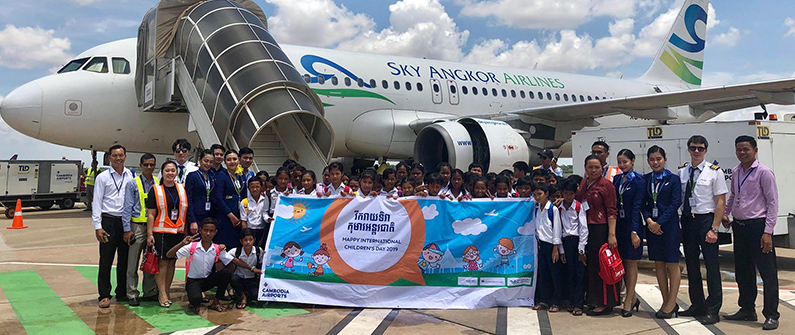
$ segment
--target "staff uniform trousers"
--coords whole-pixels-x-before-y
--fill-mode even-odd
[[[98,286],[99,300],[106,298],[111,298],[111,292],[112,288],[111,279],[111,270],[114,259],[118,254],[116,275],[117,279],[117,286],[115,290],[116,299],[126,298],[127,284],[127,279],[126,272],[128,260],[128,246],[123,239],[123,227],[121,217],[113,216],[106,214],[102,214],[101,221],[102,228],[108,235],[108,243],[99,243],[99,257]]]
[[[746,220],[739,220],[735,219],[732,225],[734,240],[735,270],[736,281],[739,289],[738,303],[742,311],[754,311],[757,293],[756,272],[757,268],[763,281],[764,293],[764,302],[763,315],[767,318],[777,319],[781,316],[778,311],[779,293],[775,247],[770,253],[763,253],[761,247],[761,237],[764,233],[765,225],[765,218]]]
[[[715,213],[708,214],[682,215],[682,221],[683,244],[688,276],[688,289],[691,302],[691,308],[699,315],[717,315],[722,305],[722,288],[718,252],[718,243],[706,243],[706,235],[711,229]],[[699,256],[703,254],[707,277],[708,296],[705,300]]]
[[[142,252],[146,246],[147,234],[147,227],[145,223],[142,224],[131,222],[131,230],[134,234],[135,242],[129,245],[128,260],[128,265],[126,274],[127,286],[127,298],[132,299],[141,296],[138,290],[138,280],[139,264]],[[154,275],[143,272],[143,281],[142,285],[143,293],[142,297],[156,297],[158,293]]]

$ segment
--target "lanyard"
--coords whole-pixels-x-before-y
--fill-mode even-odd
[[[119,194],[121,189],[123,186],[124,177],[125,177],[124,173],[122,173],[121,179],[119,184],[116,183],[113,173],[110,173],[112,179],[115,187],[117,190],[117,194]]]
[[[623,194],[627,189],[632,180],[631,177],[630,179],[626,173],[623,177],[624,181],[619,185],[619,201],[623,208]]]
[[[232,174],[227,171],[227,172],[232,180],[233,182],[233,186],[235,187],[237,195],[238,194],[240,194],[241,190],[241,186],[240,177],[233,177]]]
[[[173,210],[177,210],[179,207],[179,197],[174,197],[173,201],[169,198],[172,198],[173,196],[167,187],[164,184],[163,188],[167,198],[168,199],[174,204],[173,209]],[[175,187],[176,189],[176,184]]]
[[[650,188],[654,205],[656,208],[658,194],[660,189],[661,188],[663,183],[657,181],[655,176],[653,174],[652,176],[650,186]]]
[[[209,200],[210,194],[210,192],[212,188],[212,181],[209,174],[209,171],[204,173],[204,179],[203,177],[202,181],[205,186],[206,190],[206,195],[208,200]]]
[[[748,173],[746,175],[738,185],[738,195],[740,192],[740,190],[742,186],[753,172],[755,171],[756,167],[749,169]]]

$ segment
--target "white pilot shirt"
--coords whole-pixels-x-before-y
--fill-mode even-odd
[[[213,265],[214,267],[216,253],[214,245],[211,245],[208,250],[204,249],[201,242],[198,242],[195,253],[193,255],[187,277],[193,279],[205,279],[211,274]],[[176,255],[177,259],[190,257],[191,243],[182,247],[178,250]],[[219,253],[219,259],[225,266],[232,262],[234,257],[232,256],[224,250]]]
[[[194,163],[190,161],[185,161],[187,162],[183,165],[184,167],[184,171],[181,177],[180,178],[179,169],[179,165],[180,164],[175,161],[174,161],[177,165],[177,178],[176,176],[175,182],[182,184],[184,184],[187,178],[187,175],[192,172],[195,171],[199,170],[199,167]],[[162,180],[162,171],[161,171],[159,172],[158,173],[158,180]]]
[[[694,178],[695,186],[690,201],[692,214],[705,214],[714,213],[716,205],[714,198],[715,196],[728,193],[728,188],[726,185],[724,173],[721,168],[713,169],[712,164],[708,164],[706,158],[697,168],[694,172]],[[680,168],[678,172],[682,185],[682,198],[683,206],[688,199],[685,198],[686,191],[690,176],[690,163],[685,163],[684,167]]]

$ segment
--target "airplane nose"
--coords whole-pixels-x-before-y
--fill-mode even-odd
[[[5,97],[0,105],[0,117],[10,126],[14,129],[28,136],[36,138],[39,136],[42,113],[43,95],[42,90],[38,84],[34,82],[30,82],[14,90]]]

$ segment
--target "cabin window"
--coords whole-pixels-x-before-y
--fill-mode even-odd
[[[457,90],[455,85],[450,85],[450,93],[453,94],[457,94]]]
[[[362,78],[358,78],[357,81],[358,86],[360,87],[364,87],[364,80]]]
[[[72,60],[63,67],[56,73],[62,73],[71,72],[75,71],[79,69],[87,62],[89,58],[82,58],[80,59]]]
[[[375,88],[377,87],[376,82],[374,79],[371,79],[369,82],[370,88]]]
[[[516,92],[515,90],[511,90],[511,94],[512,98],[516,98],[517,97]]]
[[[423,91],[423,87],[422,83],[417,83],[416,86],[417,91]]]
[[[405,88],[408,92],[409,91],[412,89],[412,86],[410,82],[406,82],[405,84]]]
[[[318,78],[318,83],[322,85],[325,83],[325,76],[321,75],[319,75]]]
[[[507,91],[504,89],[502,89],[501,92],[503,97],[507,97]]]
[[[468,88],[466,86],[462,86],[462,93],[465,95],[469,94],[468,93]]]
[[[478,89],[476,87],[472,87],[471,90],[473,95],[478,95]]]
[[[520,96],[523,100],[526,96],[524,91],[519,91],[520,95]]]
[[[547,100],[552,100],[552,96],[551,93],[547,92],[546,95]]]
[[[488,91],[487,88],[483,87],[482,89],[482,93],[485,97],[486,96],[488,95]]]
[[[577,101],[577,96],[573,94],[571,97],[572,101],[575,102]],[[564,96],[565,98],[565,95]]]
[[[539,100],[543,100],[544,98],[543,94],[542,92],[538,92],[538,96]]]
[[[564,101],[569,101],[568,95],[567,94],[563,94]]]
[[[308,74],[304,74],[303,77],[303,78],[305,82],[305,83],[309,84],[311,82],[311,78]]]
[[[531,99],[535,99],[534,92],[530,91],[526,92],[528,93],[528,97]]]
[[[561,98],[559,93],[555,93],[555,98],[558,102],[559,100],[560,102]]]
[[[587,95],[587,100],[590,101],[592,101],[592,97],[589,95],[588,97]]]
[[[113,72],[116,74],[129,74],[130,72],[130,63],[124,58],[120,58],[114,57],[113,59],[112,57]]]
[[[580,101],[585,101],[585,99],[583,95],[580,95],[579,98]]]
[[[344,79],[345,86],[351,86],[351,79],[347,77],[345,78]]]
[[[438,84],[434,83],[433,86],[433,90],[435,93],[439,93],[440,92],[440,88]]]
[[[395,90],[399,90],[400,88],[400,83],[398,81],[394,81],[393,83],[394,87]]]
[[[338,85],[338,81],[339,81],[337,77],[335,76],[334,75],[331,79],[332,86],[333,85],[335,86]]]
[[[93,72],[102,73],[108,73],[108,68],[107,59],[104,57],[96,57],[90,60],[87,65],[82,70]]]
[[[386,80],[382,80],[382,88],[384,89],[388,89],[389,87],[389,85],[387,81]]]
[[[492,95],[496,97],[497,95],[498,97],[498,92],[496,88],[493,88],[492,91]]]

